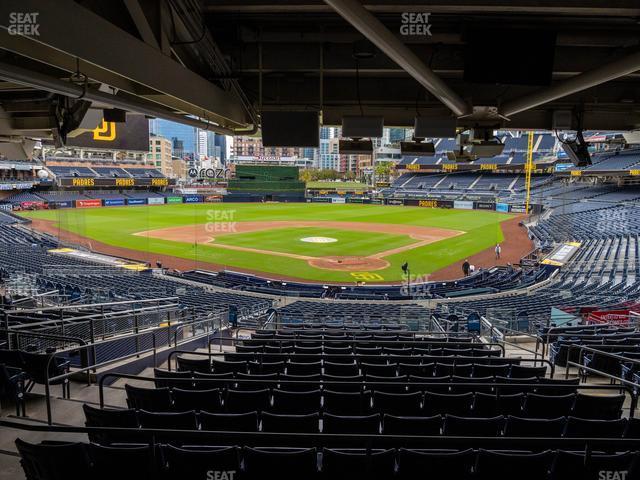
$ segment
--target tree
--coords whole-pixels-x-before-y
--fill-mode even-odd
[[[376,177],[379,179],[388,179],[390,175],[393,170],[394,166],[393,162],[380,162],[376,164],[375,171]]]

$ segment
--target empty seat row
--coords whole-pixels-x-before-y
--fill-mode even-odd
[[[367,389],[395,393],[401,393],[427,390],[442,393],[454,393],[477,392],[509,394],[509,393],[534,392],[548,394],[565,394],[577,391],[579,379],[552,379],[543,377],[517,378],[496,376],[476,377],[466,377],[455,375],[434,376],[404,375],[393,377],[385,377],[374,375],[359,375],[341,376],[322,374],[290,375],[274,373],[264,374],[225,373],[221,374],[209,374],[186,371],[177,372],[155,369],[155,386],[160,387],[173,387],[183,389],[198,390],[216,388],[246,390],[277,388],[285,390],[305,391],[318,389],[351,392],[359,392]]]
[[[394,362],[372,362],[368,359],[360,362],[348,361],[343,362],[319,361],[297,361],[293,360],[285,361],[262,362],[244,361],[216,361],[210,362],[208,358],[198,359],[183,357],[177,357],[177,370],[204,373],[235,373],[264,374],[277,373],[295,375],[325,374],[343,376],[350,376],[362,374],[370,374],[378,376],[414,375],[427,376],[453,375],[482,377],[493,376],[500,376],[518,378],[545,377],[547,370],[547,366],[524,366],[513,363],[495,364],[486,364],[474,362],[418,362],[414,363]]]
[[[243,478],[248,479],[278,478],[285,480],[320,478],[334,479],[364,478],[373,480],[395,478],[406,479],[429,478],[508,480],[515,478],[526,480],[564,480],[568,478],[593,479],[605,478],[599,472],[626,472],[625,477],[618,478],[635,479],[638,473],[638,451],[609,454],[546,450],[541,452],[520,451],[464,450],[361,449],[269,448],[199,446],[181,448],[169,445],[108,447],[91,444],[58,442],[33,445],[18,439],[16,442],[27,477],[32,480],[63,478],[67,480],[129,478],[134,479],[155,477],[173,479]]]
[[[406,355],[457,356],[501,356],[503,350],[480,347],[457,347],[415,346],[410,346],[400,343],[382,346],[362,346],[358,345],[352,346],[345,342],[335,342],[328,344],[318,341],[305,341],[304,344],[294,344],[290,342],[274,345],[238,345],[235,350],[239,353],[250,353],[258,355],[277,354],[327,354],[386,355]]]
[[[266,412],[251,412],[232,414],[202,411],[168,412],[148,412],[144,410],[127,409],[123,410],[99,409],[84,404],[86,426],[93,427],[145,428],[150,429],[254,432],[352,434],[388,435],[489,437],[502,436],[514,437],[585,438],[629,438],[640,439],[640,421],[636,419],[596,420],[573,417],[562,417],[547,419],[499,415],[490,417],[468,417],[448,414],[423,417],[372,413],[368,415],[337,415],[326,413],[316,413],[289,415]],[[90,433],[89,438],[96,443],[110,443],[131,442],[132,438],[120,433]],[[166,441],[175,443],[194,442],[194,439],[184,440],[177,431],[165,435]]]
[[[358,414],[374,412],[413,416],[433,415],[446,413],[466,416],[521,415],[534,418],[552,418],[571,415],[582,418],[603,419],[616,419],[621,417],[625,395],[589,395],[572,393],[565,395],[543,395],[534,393],[505,395],[474,393],[450,394],[425,391],[403,393],[373,392],[335,392],[327,390],[293,391],[275,389],[247,390],[220,389],[192,390],[161,388],[152,389],[136,387],[126,384],[127,401],[130,408],[152,411],[174,411],[203,410],[214,412],[243,413],[254,411],[268,411],[274,413],[299,414],[315,413],[322,410],[334,413]]]

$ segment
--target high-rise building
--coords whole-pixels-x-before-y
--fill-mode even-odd
[[[181,142],[182,150],[185,155],[197,153],[197,149],[198,129],[194,127],[161,119],[150,120],[150,133],[155,135],[164,137],[172,140],[175,146],[177,140]]]
[[[152,164],[166,176],[171,177],[173,176],[172,155],[172,143],[169,139],[160,136],[152,135],[149,140],[149,152],[147,156],[148,163]]]
[[[197,155],[199,160],[201,161],[208,157],[209,157],[208,146],[208,132],[207,131],[198,129],[197,134],[198,139],[197,148]]]
[[[271,157],[302,157],[302,148],[292,147],[263,147],[261,138],[248,136],[238,136],[234,138],[234,143],[232,151],[232,155],[237,156],[252,156],[258,159],[264,157],[268,158]]]

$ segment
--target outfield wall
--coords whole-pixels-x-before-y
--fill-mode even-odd
[[[348,203],[375,204],[395,206],[408,206],[430,208],[440,208],[470,210],[488,210],[506,213],[516,213],[520,214],[526,212],[526,205],[519,203],[513,204],[485,201],[422,199],[372,198],[367,196],[345,197],[334,197],[326,196],[324,197],[317,197],[307,198],[307,203],[324,203],[341,204]],[[531,204],[529,207],[529,213],[538,214],[543,211],[543,205],[539,204]]]
[[[286,203],[306,202],[311,203],[350,204],[370,204],[396,206],[407,206],[429,208],[442,208],[466,210],[487,210],[505,213],[513,213],[520,214],[525,213],[525,205],[521,203],[512,204],[487,201],[424,199],[374,198],[365,194],[349,196],[325,196],[304,198],[296,194],[279,193],[267,196],[258,192],[249,192],[245,193],[232,193],[225,195],[213,194],[209,195],[195,194],[169,195],[164,197],[88,199],[34,202],[30,201],[7,206],[14,210],[90,208],[175,204],[182,203],[186,204],[205,203],[263,203],[268,201]],[[545,209],[541,204],[531,204],[528,213],[539,214]]]

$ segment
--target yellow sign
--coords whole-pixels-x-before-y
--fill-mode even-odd
[[[446,164],[442,164],[441,167],[443,171],[453,171],[458,169],[458,164],[454,163],[444,163]]]
[[[640,170],[636,169],[632,170],[629,170],[629,174],[633,176],[637,176],[640,175]]]
[[[545,259],[541,261],[541,264],[547,265],[558,266],[562,266],[563,264],[564,263],[553,260],[549,259]]]
[[[433,208],[437,208],[438,206],[437,200],[420,200],[418,204],[418,206],[423,207]]]
[[[105,122],[103,118],[101,124],[97,128],[93,130],[93,139],[101,141],[111,141],[115,140],[116,136],[116,122]]]
[[[72,186],[83,187],[91,187],[95,186],[95,182],[93,178],[73,178],[72,181]]]
[[[167,186],[168,184],[168,179],[166,178],[152,178],[151,181],[151,185],[154,186]]]
[[[497,170],[497,164],[480,164],[480,170]]]
[[[420,165],[418,164],[407,164],[406,167],[407,170],[420,170]]]
[[[582,175],[582,171],[580,170],[571,170],[571,176],[580,176]]]
[[[385,279],[380,275],[376,273],[370,272],[350,272],[351,276],[355,278],[357,281],[361,281],[365,282],[368,281],[381,281]]]
[[[116,178],[115,181],[115,185],[121,187],[128,187],[135,186],[135,182],[133,178]]]

